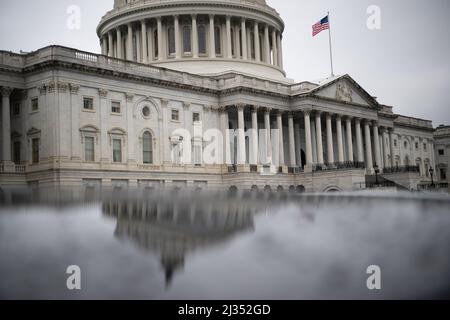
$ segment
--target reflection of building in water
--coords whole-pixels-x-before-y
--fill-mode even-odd
[[[242,231],[253,229],[253,216],[258,208],[249,205],[216,201],[214,203],[207,201],[198,201],[194,204],[192,199],[176,202],[170,199],[166,201],[156,200],[112,200],[103,202],[103,214],[117,219],[115,236],[121,239],[131,239],[139,248],[159,254],[165,272],[166,284],[169,285],[175,272],[183,268],[186,255],[198,249],[220,244],[230,239]]]

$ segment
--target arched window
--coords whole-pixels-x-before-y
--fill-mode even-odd
[[[198,40],[199,54],[206,54],[206,29],[205,25],[199,25],[198,28]]]
[[[221,31],[220,27],[216,26],[215,29],[215,47],[216,55],[220,55],[221,53],[222,46],[221,45]]]
[[[150,132],[149,131],[145,131],[143,135],[143,163],[146,164],[153,164],[153,151],[152,136]]]
[[[187,25],[183,27],[183,47],[184,53],[190,53],[192,52],[191,37],[191,27]]]
[[[175,54],[175,36],[174,29],[173,27],[169,27],[168,30],[168,43],[169,55]]]

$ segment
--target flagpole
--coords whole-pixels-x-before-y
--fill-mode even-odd
[[[333,62],[332,46],[331,33],[331,25],[330,14],[328,11],[328,15],[329,31],[329,43],[330,53],[331,71],[331,77],[334,77]]]

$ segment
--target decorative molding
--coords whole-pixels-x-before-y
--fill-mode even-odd
[[[131,93],[125,93],[125,95],[126,101],[131,103],[131,101],[132,103],[135,95]]]
[[[47,88],[47,92],[50,93],[54,93],[56,91],[57,83],[56,85],[55,81],[52,81],[48,83]]]
[[[47,91],[47,86],[44,84],[38,87],[37,88],[41,96],[42,95],[46,95]]]
[[[98,91],[99,97],[102,99],[106,99],[109,92],[109,91],[105,89],[99,88]]]
[[[168,99],[161,98],[160,101],[162,107],[164,108],[168,107],[169,101]]]
[[[70,93],[74,95],[77,95],[79,91],[80,87],[78,84],[70,83],[69,82]]]
[[[69,89],[69,83],[61,82],[58,81],[57,84],[57,88],[58,92],[60,92],[64,93],[68,91]]]
[[[186,109],[190,109],[191,105],[191,103],[187,102],[183,102],[183,108]]]
[[[3,97],[7,96],[8,97],[10,96],[13,90],[13,88],[9,87],[1,87],[0,91],[2,96]]]

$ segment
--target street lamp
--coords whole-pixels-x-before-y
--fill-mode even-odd
[[[429,171],[431,178],[431,187],[434,187],[434,182],[433,178],[434,170],[431,166],[429,170]]]
[[[379,168],[377,164],[376,163],[373,167],[375,172],[376,179],[376,183],[377,187],[379,185],[378,176],[378,175],[380,172]]]

